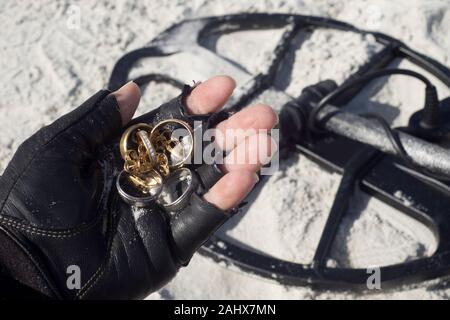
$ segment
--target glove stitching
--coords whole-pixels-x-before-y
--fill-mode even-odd
[[[82,299],[93,287],[98,281],[104,273],[105,269],[104,267],[106,266],[109,261],[110,255],[110,253],[112,246],[109,247],[107,256],[105,260],[99,267],[96,271],[76,295],[76,299]]]
[[[48,273],[45,272],[46,267],[43,265],[41,260],[36,258],[34,254],[32,254],[30,250],[19,241],[17,240],[15,236],[11,235],[14,234],[6,228],[0,228],[1,229],[2,229],[7,236],[13,241],[20,246],[23,251],[30,259],[39,272],[42,277],[44,278],[45,282],[44,284],[46,289],[54,294],[57,298],[61,299],[62,297],[61,293],[59,291],[56,286],[52,283],[48,276]]]
[[[112,256],[112,245],[114,233],[112,232],[114,224],[114,218],[112,214],[109,214],[110,221],[109,227],[107,231],[108,235],[108,248],[107,253],[103,261],[96,271],[80,290],[78,292],[76,295],[76,299],[81,299],[87,295],[87,294],[95,285],[103,275],[105,271],[105,269],[109,262]],[[113,200],[114,206],[114,210],[115,212],[117,202],[117,198]]]
[[[32,234],[56,238],[65,238],[74,236],[79,234],[84,231],[88,230],[97,225],[100,220],[101,215],[89,223],[74,230],[67,229],[65,230],[52,230],[37,228],[32,226],[26,225],[7,217],[3,215],[0,215],[0,225],[6,225],[19,230]]]

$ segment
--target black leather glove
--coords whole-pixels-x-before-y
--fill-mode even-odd
[[[93,298],[142,298],[166,284],[218,227],[228,219],[231,213],[222,211],[202,199],[201,192],[206,190],[220,178],[220,173],[212,167],[196,167],[202,187],[191,198],[190,205],[183,211],[169,215],[156,205],[135,211],[120,198],[115,187],[115,177],[123,165],[119,152],[118,142],[123,129],[116,99],[106,91],[100,91],[75,110],[40,130],[20,146],[0,179],[0,274],[15,279],[25,285],[52,298],[88,299]],[[191,88],[186,86],[180,96],[130,123],[145,122],[154,124],[165,119],[176,118],[191,122],[194,118],[186,114],[184,101]],[[78,266],[81,273],[81,289],[71,289],[66,285],[71,274],[69,266]],[[206,126],[211,126],[223,118],[223,114],[194,116],[203,120]]]

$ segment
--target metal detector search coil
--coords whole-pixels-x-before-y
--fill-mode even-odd
[[[242,271],[292,286],[310,285],[314,287],[367,290],[367,269],[339,265],[331,268],[327,263],[337,232],[346,213],[356,186],[366,193],[379,199],[420,222],[432,230],[439,242],[437,250],[430,256],[380,267],[382,289],[450,275],[450,219],[446,209],[450,206],[450,184],[445,177],[450,177],[450,153],[441,146],[449,145],[450,119],[450,97],[439,100],[435,94],[431,83],[427,84],[425,106],[412,115],[407,128],[396,131],[379,118],[361,116],[340,110],[361,91],[367,81],[377,76],[405,75],[414,76],[410,71],[395,69],[386,72],[387,67],[398,59],[405,59],[428,72],[450,89],[450,69],[433,59],[412,49],[401,41],[386,34],[360,29],[348,23],[327,18],[292,14],[256,13],[239,14],[184,20],[168,28],[145,46],[123,55],[116,63],[109,80],[108,89],[115,90],[130,80],[131,70],[139,60],[145,58],[145,63],[157,62],[159,66],[165,58],[174,70],[169,73],[153,73],[140,75],[132,80],[144,90],[148,82],[167,83],[182,90],[185,76],[182,66],[174,69],[174,62],[188,58],[208,66],[207,70],[224,70],[241,84],[235,91],[236,98],[225,108],[229,113],[238,111],[263,94],[280,107],[280,148],[286,155],[300,153],[328,170],[342,175],[342,181],[311,263],[301,263],[279,259],[241,245],[220,234],[215,234],[198,252],[221,264],[231,265]],[[333,30],[371,36],[383,47],[340,85],[331,79],[303,88],[299,87],[295,97],[281,90],[275,83],[283,64],[288,63],[293,49],[293,40],[303,32],[312,33],[319,29]],[[275,29],[284,28],[284,32],[263,72],[255,74],[242,67],[239,62],[219,55],[209,44],[220,35],[238,31]],[[395,194],[399,190],[413,201],[407,204]],[[308,136],[314,138],[306,142]],[[324,133],[319,134],[315,127]]]

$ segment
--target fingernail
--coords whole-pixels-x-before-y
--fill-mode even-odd
[[[116,91],[111,94],[115,96],[122,118],[122,123],[125,125],[132,117],[139,103],[140,99],[140,88],[132,81],[130,81],[121,87]]]
[[[116,92],[121,92],[124,88],[128,87],[131,83],[134,83],[134,81],[130,80],[132,81],[129,81],[122,86],[118,89],[117,90]]]

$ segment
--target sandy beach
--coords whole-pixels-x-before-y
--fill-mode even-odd
[[[24,0],[4,3],[0,9],[0,68],[2,72],[0,83],[0,173],[4,170],[18,146],[35,131],[76,107],[98,90],[105,87],[114,64],[124,53],[144,46],[161,32],[175,23],[188,18],[247,12],[274,12],[307,14],[329,17],[351,23],[360,28],[384,32],[400,39],[413,48],[450,67],[450,3],[444,0],[352,1],[303,0],[265,1],[231,1],[181,0],[140,2],[136,1],[38,1]],[[311,261],[341,176],[329,174],[303,156],[294,156],[280,163],[280,170],[270,177],[266,177],[242,215],[233,218],[219,232],[267,254],[291,261],[306,263]],[[329,263],[334,266],[364,267],[386,265],[431,255],[436,248],[438,242],[426,227],[379,201],[357,192],[339,233]],[[304,287],[287,287],[222,266],[196,254],[187,268],[182,269],[174,280],[160,291],[150,295],[150,299],[449,299],[450,290],[445,280],[436,280],[416,286],[365,294],[350,292],[317,291]],[[298,48],[289,56],[292,60],[291,81],[287,83],[285,72],[277,75],[277,84],[291,95],[298,95],[305,86],[330,78],[340,83],[380,48],[371,37],[322,29],[306,39],[299,37],[293,41]],[[350,111],[371,111],[383,115],[392,126],[404,125],[412,113],[423,106],[423,85],[417,81],[394,76],[390,80],[377,81],[366,89],[346,108]],[[255,74],[262,70],[283,30],[239,32],[220,37],[215,48],[222,55],[237,62]],[[150,84],[145,91],[137,115],[149,111],[177,94],[177,90],[167,85]],[[185,82],[200,81],[219,72],[213,68],[203,69],[200,61],[180,79]],[[441,98],[449,96],[450,89],[431,76]],[[143,61],[132,74],[136,76],[152,69]],[[395,66],[421,70],[405,61],[398,60]],[[170,72],[174,66],[160,66],[162,71]],[[261,96],[256,102],[272,103]]]

